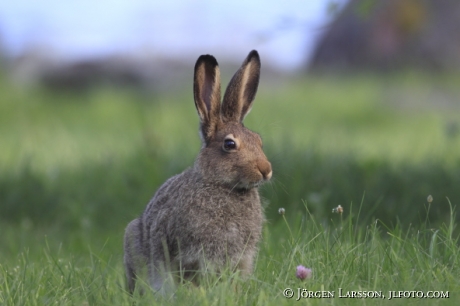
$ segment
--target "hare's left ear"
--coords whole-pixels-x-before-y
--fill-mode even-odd
[[[193,87],[195,104],[200,120],[201,135],[205,143],[208,143],[214,134],[220,121],[220,101],[221,97],[220,86],[220,71],[216,59],[210,55],[203,55],[198,58],[195,66],[194,77],[194,83]]]
[[[260,73],[260,59],[257,51],[253,50],[249,54],[238,71],[235,74],[231,80],[226,90],[221,108],[221,113],[224,121],[233,121],[242,122],[244,118],[250,111],[258,88]]]

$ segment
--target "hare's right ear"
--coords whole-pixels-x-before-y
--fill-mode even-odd
[[[256,94],[259,82],[261,65],[258,51],[254,50],[250,52],[240,68],[235,74],[231,80],[226,90],[222,104],[221,112],[224,121],[242,122],[244,118],[250,111]]]
[[[210,55],[203,55],[198,58],[195,66],[194,75],[194,96],[195,104],[201,123],[201,132],[203,140],[207,143],[214,134],[220,119],[220,102],[221,98],[220,83],[220,71],[216,59]]]

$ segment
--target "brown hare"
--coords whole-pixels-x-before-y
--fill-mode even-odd
[[[158,190],[140,217],[130,222],[125,231],[124,244],[124,261],[127,279],[127,287],[130,292],[134,291],[136,278],[141,275],[141,270],[146,270],[150,286],[156,291],[169,291],[173,285],[171,272],[178,272],[185,278],[197,281],[196,274],[201,273],[210,268],[217,272],[228,267],[233,270],[238,270],[244,275],[251,273],[264,218],[258,190],[260,184],[270,179],[272,175],[271,165],[264,154],[260,136],[244,127],[242,121],[251,109],[258,87],[260,71],[260,59],[256,50],[250,52],[240,68],[230,81],[221,104],[220,71],[216,59],[210,55],[203,55],[198,58],[194,72],[194,99],[199,118],[202,147],[193,166],[182,173],[168,179]]]

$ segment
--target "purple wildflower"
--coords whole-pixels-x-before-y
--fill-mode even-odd
[[[307,279],[311,278],[312,274],[312,270],[303,266],[304,265],[298,265],[296,269],[296,277],[300,279],[301,280]]]

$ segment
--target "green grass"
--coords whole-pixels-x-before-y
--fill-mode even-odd
[[[284,288],[333,291],[362,290],[382,291],[387,297],[390,290],[449,291],[450,299],[369,300],[349,299],[306,299],[306,303],[359,304],[455,303],[460,289],[459,272],[458,216],[454,209],[460,198],[460,128],[458,76],[427,77],[409,73],[384,77],[370,76],[355,76],[347,78],[297,78],[274,83],[263,79],[253,110],[246,120],[246,126],[262,134],[266,153],[273,165],[274,179],[262,189],[267,220],[254,274],[248,281],[226,272],[221,278],[210,276],[202,287],[196,288],[188,284],[178,287],[174,300],[148,295],[131,297],[125,292],[122,262],[122,239],[124,227],[141,212],[159,185],[169,177],[191,165],[200,147],[196,114],[189,85],[172,92],[149,94],[122,89],[98,88],[80,94],[15,88],[3,80],[0,84],[0,305],[81,305],[174,304],[201,305],[292,304],[296,298],[286,299],[282,294]],[[301,264],[313,269],[313,278],[302,282],[295,277],[295,267]],[[343,216],[330,212],[339,204],[345,208]],[[280,207],[287,209],[284,216],[277,214]],[[427,195],[433,195],[433,203],[427,203]]]
[[[314,293],[321,291],[333,292],[334,299],[300,298],[305,302],[312,304],[380,304],[403,305],[420,303],[428,305],[456,305],[459,297],[460,250],[457,238],[453,237],[453,213],[449,222],[437,229],[428,228],[424,223],[417,229],[402,230],[400,226],[391,229],[377,220],[365,228],[353,224],[351,214],[342,220],[338,215],[332,217],[334,223],[327,227],[317,223],[306,208],[296,223],[288,224],[282,215],[279,224],[265,228],[265,239],[262,243],[254,275],[244,280],[228,272],[219,277],[209,276],[201,287],[185,284],[178,287],[174,296],[155,296],[150,293],[143,295],[136,294],[132,297],[124,291],[122,265],[119,256],[111,256],[105,249],[81,251],[76,255],[70,255],[61,248],[53,250],[45,244],[39,254],[33,255],[26,251],[20,253],[12,264],[0,264],[0,303],[6,305],[126,305],[130,304],[143,305],[246,305],[250,304],[289,305],[299,298],[298,291],[304,289]],[[449,298],[427,299],[390,299],[390,291],[414,291],[418,294],[442,294]],[[376,299],[339,298],[352,291],[377,292],[382,296]],[[296,266],[301,264],[313,269],[312,278],[302,281],[295,277]],[[287,299],[282,295],[286,288],[294,289],[294,297]]]

